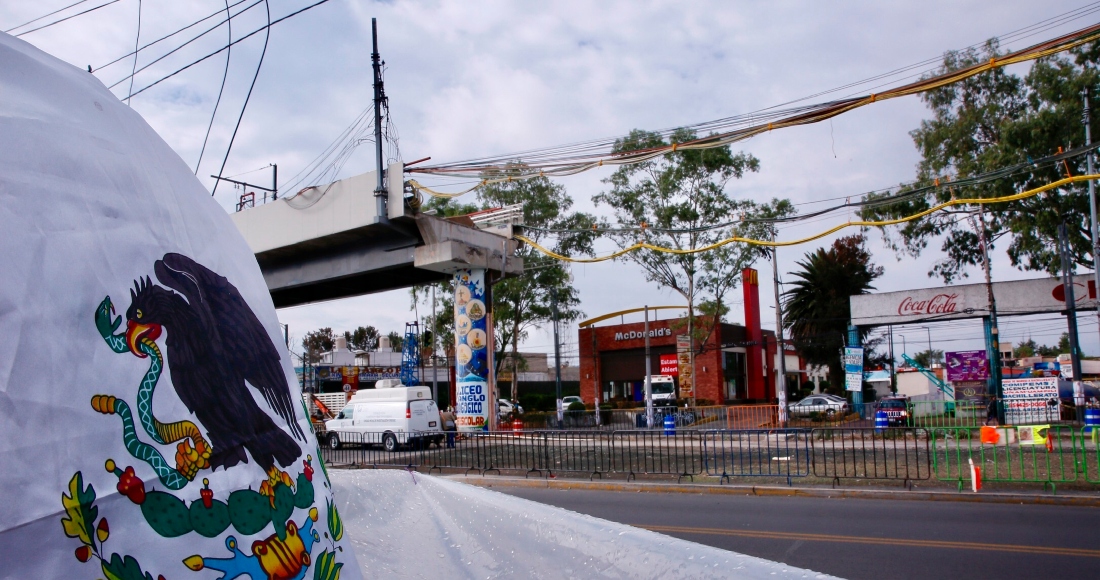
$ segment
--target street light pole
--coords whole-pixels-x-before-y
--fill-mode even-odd
[[[645,369],[646,373],[644,393],[645,397],[647,428],[653,428],[654,424],[654,418],[652,394],[652,381],[649,324],[649,313],[648,304],[645,307],[644,337],[645,353]]]
[[[785,357],[785,351],[783,341],[783,319],[778,272],[778,263],[777,248],[772,247],[773,281],[775,297],[776,323],[775,335],[777,344],[778,372],[776,387],[779,421],[782,426],[787,424],[787,391]],[[776,238],[776,231],[773,227],[772,234],[774,242]]]

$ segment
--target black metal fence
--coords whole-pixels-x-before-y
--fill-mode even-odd
[[[586,474],[590,478],[617,475],[632,479],[645,475],[674,476],[679,480],[699,476],[717,477],[720,484],[738,478],[773,478],[791,483],[798,478],[812,478],[837,484],[845,479],[897,481],[910,487],[915,481],[934,480],[963,488],[976,473],[986,482],[1037,483],[1054,490],[1056,484],[1072,483],[1091,487],[1100,484],[1100,428],[1046,425],[1026,427],[846,428],[678,430],[674,433],[655,430],[546,430],[542,431],[402,434],[389,442],[377,434],[338,433],[339,446],[323,445],[322,458],[331,467],[428,469],[485,473],[506,471],[546,477],[558,473]]]

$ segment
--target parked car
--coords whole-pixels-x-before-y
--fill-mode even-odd
[[[508,417],[514,414],[523,414],[523,409],[517,402],[504,399],[498,399],[498,412],[501,417]]]
[[[875,402],[874,407],[875,412],[884,411],[887,415],[890,424],[896,424],[903,425],[907,423],[909,416],[909,398],[901,396],[889,396]]]
[[[575,403],[581,403],[583,406],[583,401],[581,397],[577,396],[567,396],[562,399],[562,410],[568,410],[571,405]]]
[[[848,405],[846,401],[839,400],[821,395],[811,395],[796,403],[789,406],[788,411],[791,417],[807,417],[816,412],[821,414],[827,417],[842,416],[847,413]]]

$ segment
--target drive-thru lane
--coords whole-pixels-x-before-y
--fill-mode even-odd
[[[977,578],[1094,578],[1100,568],[1100,509],[1083,507],[919,501],[905,501],[622,492],[573,489],[493,487],[497,491],[706,544],[853,579],[972,577]]]

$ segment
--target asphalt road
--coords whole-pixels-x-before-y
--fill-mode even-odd
[[[932,578],[1050,579],[1093,578],[1100,576],[1100,512],[1099,508],[944,502],[870,500],[651,493],[494,487],[500,492],[626,524],[643,527],[683,539],[851,579]]]

